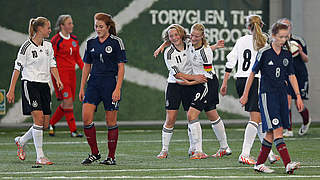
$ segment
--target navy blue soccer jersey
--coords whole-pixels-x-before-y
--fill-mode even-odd
[[[101,43],[98,38],[98,37],[91,39],[87,41],[87,45],[83,61],[88,64],[92,64],[92,68],[90,74],[93,76],[117,76],[118,72],[118,63],[126,63],[127,61],[124,44],[123,44],[122,40],[118,37],[113,35],[110,35],[105,41]]]
[[[275,92],[281,90],[286,90],[286,81],[288,78],[288,76],[294,74],[294,70],[292,60],[292,54],[287,49],[283,48],[282,48],[280,53],[278,56],[276,53],[271,46],[272,45],[268,45],[263,48],[259,50],[258,55],[257,53],[256,61],[252,69],[252,71],[256,74],[260,71],[261,71],[261,75],[260,90],[261,93],[268,92]]]
[[[308,78],[308,73],[307,68],[305,63],[302,59],[301,55],[299,54],[295,57],[293,57],[293,64],[297,78],[305,80],[309,79]],[[296,41],[302,48],[303,52],[307,55],[307,46],[303,38],[300,37],[296,35],[292,34],[290,40],[291,41]]]

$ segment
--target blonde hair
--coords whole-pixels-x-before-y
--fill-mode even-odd
[[[37,33],[38,29],[39,26],[43,27],[47,21],[48,22],[50,21],[47,18],[43,17],[38,17],[36,18],[31,18],[29,22],[29,37],[30,39],[34,37],[35,33]]]
[[[60,15],[57,20],[55,27],[55,31],[58,32],[62,31],[61,30],[61,26],[59,25],[63,25],[68,18],[72,18],[71,15],[65,14],[67,15]]]
[[[204,32],[205,28],[205,26],[203,24],[198,23],[194,24],[191,28],[191,30],[196,30],[201,32],[203,36],[202,39],[202,43],[206,48],[208,45],[207,40],[206,40]]]
[[[263,22],[260,16],[256,15],[251,15],[247,17],[246,21],[247,28],[251,28],[250,29],[253,35],[253,46],[255,50],[258,50],[264,47],[267,41],[267,37],[263,34],[262,29],[261,29],[264,23]]]
[[[165,42],[170,42],[169,37],[169,32],[171,29],[175,29],[178,33],[182,40],[185,41],[186,39],[186,34],[187,34],[185,30],[181,25],[177,24],[173,24],[169,26],[163,31],[162,37]]]
[[[100,20],[104,22],[107,26],[110,26],[109,33],[115,35],[115,36],[117,35],[116,30],[115,22],[113,20],[111,15],[104,13],[96,13],[94,17],[95,20]]]

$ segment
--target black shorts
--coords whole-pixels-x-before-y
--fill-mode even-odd
[[[219,82],[215,74],[213,77],[213,79],[208,79],[207,83],[199,84],[194,87],[194,95],[192,100],[191,107],[192,107],[200,111],[204,110],[206,112],[216,109],[216,105],[219,104]]]
[[[309,90],[309,83],[308,78],[301,78],[296,77],[297,79],[298,84],[300,92],[301,98],[304,100],[308,100],[309,98],[308,94]],[[291,98],[296,100],[297,98],[293,89],[290,82],[288,82],[287,91],[288,89],[288,94],[292,96],[293,97]]]
[[[259,84],[259,78],[255,77],[253,81],[252,85],[250,89],[248,97],[248,101],[245,106],[245,111],[250,112],[260,112],[259,106],[258,102],[259,102],[258,90]],[[246,77],[239,77],[241,78],[237,78],[236,82],[236,86],[237,92],[240,98],[242,96],[244,91],[247,79]]]
[[[22,103],[23,115],[31,115],[31,112],[37,110],[43,111],[44,116],[45,115],[50,115],[51,113],[50,105],[51,101],[50,87],[49,87],[48,83],[32,82],[23,79],[22,84]]]
[[[165,103],[166,110],[178,110],[181,102],[185,111],[188,111],[189,108],[193,97],[193,86],[186,86],[180,85],[176,83],[168,83],[165,95],[166,99],[166,105]]]

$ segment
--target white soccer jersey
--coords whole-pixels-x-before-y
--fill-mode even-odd
[[[231,52],[227,55],[227,62],[225,66],[230,72],[236,65],[238,63],[237,67],[237,71],[235,75],[235,77],[249,77],[250,74],[252,70],[252,68],[256,60],[257,51],[254,49],[253,44],[253,36],[251,35],[245,35],[237,40],[237,41]],[[260,77],[260,73],[255,75],[255,77]]]
[[[176,78],[173,76],[180,72],[186,74],[192,74],[192,68],[190,63],[187,58],[187,52],[186,48],[187,48],[185,45],[185,50],[181,51],[177,50],[174,45],[172,45],[167,48],[166,49],[164,53],[164,57],[166,65],[169,71],[169,75],[167,80],[169,84],[170,83],[176,83],[176,81],[182,81]]]
[[[188,58],[189,58],[192,65],[193,74],[202,74],[206,76],[208,78],[212,79],[215,72],[213,65],[213,53],[210,47],[211,46],[206,47],[202,46],[201,48],[197,49],[194,48],[190,42],[187,46],[188,46]]]
[[[21,80],[26,80],[34,82],[41,82],[46,83],[50,81],[50,68],[52,67],[56,67],[56,62],[54,56],[54,52],[51,43],[45,40],[44,40],[40,46],[36,45],[31,39],[28,39],[28,40],[24,42],[19,51],[15,63],[14,69],[20,71],[22,76]]]

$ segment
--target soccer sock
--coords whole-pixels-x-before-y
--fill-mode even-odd
[[[272,147],[272,143],[271,143],[264,139],[262,143],[262,144],[259,155],[257,161],[256,165],[258,165],[262,164],[267,160],[268,156],[269,153]]]
[[[20,138],[20,143],[23,145],[27,143],[27,141],[31,139],[32,137],[33,139],[33,133],[32,135],[33,127],[32,125],[27,132]]]
[[[304,125],[308,124],[309,120],[309,112],[307,108],[305,107],[303,111],[301,112],[300,113],[301,117],[302,115],[303,123]]]
[[[241,154],[246,157],[248,157],[250,156],[250,152],[256,136],[257,132],[258,124],[256,122],[250,121],[249,121],[247,125],[245,130],[244,139],[243,143],[242,152]]]
[[[194,144],[195,152],[202,152],[202,131],[200,123],[198,120],[195,120],[188,123],[188,128],[189,128],[191,132],[190,131],[191,135],[193,144]]]
[[[229,148],[228,147],[227,138],[225,130],[224,124],[220,117],[217,120],[213,121],[211,121],[212,125],[212,128],[220,144],[220,148],[223,149]]]
[[[91,125],[85,125],[84,128],[84,132],[87,138],[88,143],[91,149],[92,154],[95,155],[99,154],[99,152],[96,139],[96,130],[94,124],[94,123],[89,124]]]
[[[118,126],[116,125],[114,126],[108,127],[108,151],[109,149],[108,157],[112,158],[113,160],[115,157],[115,153],[117,145],[118,135]]]
[[[189,144],[190,142],[189,151],[193,151],[194,152],[195,151],[194,144],[193,140],[192,139],[191,131],[189,127],[186,128],[188,128],[187,132],[188,130]]]
[[[64,112],[66,119],[67,122],[70,130],[70,132],[75,132],[77,130],[75,121],[73,109],[64,109]]]
[[[278,138],[274,140],[274,142],[278,151],[283,162],[285,167],[287,166],[287,164],[291,162],[291,161],[286,145],[283,139],[284,138]]]
[[[292,114],[291,109],[289,109],[289,113],[290,127],[289,126],[288,131],[292,131]]]
[[[41,157],[44,157],[43,148],[42,150],[43,142],[43,126],[39,126],[34,124],[33,127],[32,133],[35,147],[37,155],[37,160],[40,160]]]
[[[64,115],[64,111],[62,107],[61,106],[60,104],[51,118],[50,121],[50,125],[55,125],[58,121],[62,120],[61,119]]]
[[[168,151],[169,147],[169,145],[171,138],[173,134],[173,128],[166,128],[164,124],[162,131],[162,151]]]
[[[262,130],[262,123],[259,123],[259,125],[257,129],[257,133],[261,143],[262,143],[266,134],[267,133],[263,133]],[[268,157],[272,157],[274,154],[272,150],[273,149],[271,149]]]

